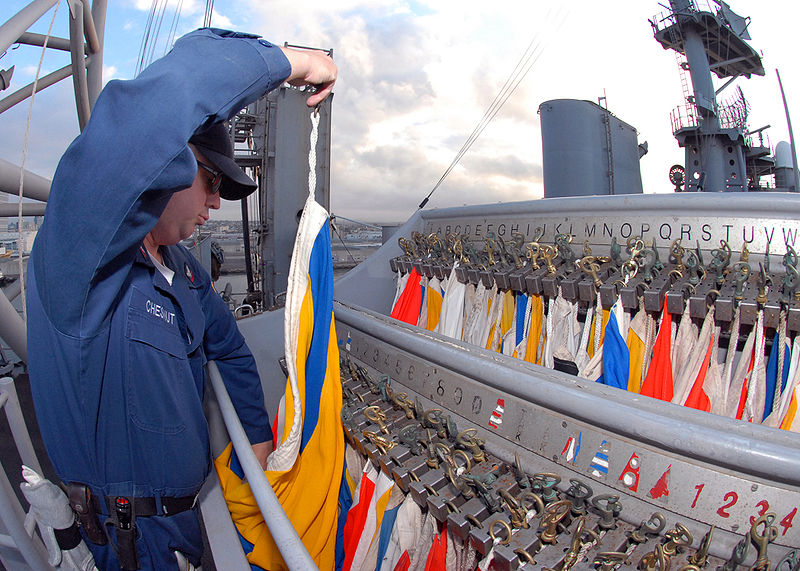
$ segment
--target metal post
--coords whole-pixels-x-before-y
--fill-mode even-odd
[[[101,48],[100,42],[98,36],[92,16],[91,8],[89,0],[82,0],[83,33],[85,39],[90,53],[97,53]]]
[[[22,412],[13,378],[9,377],[4,377],[0,379],[0,396],[6,395],[8,400],[5,404],[5,409],[11,433],[23,464],[34,470],[39,474],[43,473],[41,466],[33,446],[27,426]]]
[[[241,206],[242,230],[242,234],[244,250],[246,275],[247,277],[247,289],[248,293],[255,291],[250,243],[250,229],[247,199],[240,200]]]
[[[0,520],[9,534],[14,549],[18,551],[30,567],[36,569],[53,569],[48,562],[47,553],[41,541],[29,534],[25,527],[25,513],[15,495],[4,469],[0,466]],[[0,407],[5,410],[13,438],[23,464],[41,473],[41,467],[35,452],[23,417],[13,379],[9,377],[5,377],[0,380]]]
[[[25,324],[17,311],[9,301],[4,293],[0,291],[0,336],[9,346],[23,361],[27,362],[27,341]]]
[[[261,512],[272,536],[289,570],[306,570],[317,569],[316,565],[297,534],[290,520],[284,511],[253,452],[249,441],[242,427],[215,362],[209,361],[206,369],[217,399],[223,419],[245,475]]]
[[[84,4],[78,0],[70,3],[70,41],[73,71],[72,75],[75,95],[79,127],[82,132],[89,119],[91,111],[89,101],[86,71],[86,63],[84,53],[84,20],[83,16]]]
[[[52,181],[26,170],[24,172],[25,181],[23,195],[26,198],[42,201],[48,201],[51,182]],[[0,191],[17,196],[19,191],[20,167],[10,162],[0,158]]]
[[[43,47],[46,38],[47,40],[47,47],[50,48],[62,51],[70,51],[70,44],[69,39],[51,36],[47,39],[47,35],[29,32],[24,32],[18,39],[18,43],[33,46]]]
[[[31,83],[26,86],[18,90],[0,101],[0,113],[4,112],[15,105],[23,101],[32,95],[34,84]],[[71,64],[42,77],[38,80],[37,87],[37,92],[41,91],[45,88],[50,86],[70,76],[72,73],[73,66]]]
[[[22,216],[44,216],[46,209],[46,204],[40,203],[23,203],[22,208]],[[0,218],[9,217],[18,217],[18,203],[7,203],[5,204],[0,204]]]
[[[779,72],[776,67],[776,72],[784,106],[790,140],[795,187],[795,192],[800,192],[800,173],[798,170],[798,166],[795,142],[787,103]]]
[[[106,17],[106,0],[94,0],[91,11],[91,15],[94,22],[94,28],[97,35],[99,47],[98,49],[87,62],[87,81],[90,107],[93,107],[103,87],[103,54],[104,32]]]
[[[59,1],[57,0],[34,0],[24,8],[5,22],[0,28],[0,53],[4,52],[43,15]]]
[[[21,290],[21,280],[17,279],[9,285],[4,289],[2,291],[6,296],[9,301],[11,302],[20,294]]]

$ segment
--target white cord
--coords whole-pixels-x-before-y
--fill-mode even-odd
[[[22,311],[23,311],[23,322],[27,324],[26,292],[23,259],[24,244],[22,238],[22,220],[24,176],[30,128],[35,95],[37,88],[44,56],[51,35],[52,29],[59,7],[59,3],[57,3],[45,38],[32,89],[24,139],[22,161],[20,169],[19,195],[17,224],[18,226],[18,261]]]
[[[316,154],[316,148],[318,137],[318,130],[320,118],[319,111],[315,109],[311,116],[312,129],[310,135],[309,164],[309,177],[308,181],[309,189],[309,197],[314,198],[315,196],[316,184],[316,165],[317,161]]]

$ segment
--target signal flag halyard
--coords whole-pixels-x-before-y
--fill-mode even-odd
[[[279,407],[275,428],[277,446],[268,459],[266,475],[298,534],[320,569],[331,569],[335,567],[339,493],[343,477],[345,442],[341,419],[342,397],[337,340],[333,316],[333,273],[328,212],[314,200],[312,183],[301,218],[290,267],[285,313],[285,353],[289,375],[284,396]],[[230,446],[215,463],[229,509],[239,532],[254,548],[247,555],[249,562],[265,569],[286,569],[285,565],[256,504],[248,485],[230,469]]]

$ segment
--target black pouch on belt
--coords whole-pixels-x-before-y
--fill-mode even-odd
[[[79,522],[89,540],[96,545],[105,545],[107,542],[107,538],[99,522],[99,519],[94,507],[95,504],[91,495],[90,489],[85,485],[78,483],[69,483],[66,487],[70,506],[77,515]]]
[[[115,499],[113,508],[114,510],[114,523],[117,542],[116,549],[122,571],[134,571],[140,568],[136,548],[136,539],[137,533],[135,521],[135,514],[132,502],[127,498],[119,496]]]

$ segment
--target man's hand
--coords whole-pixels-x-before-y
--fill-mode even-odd
[[[269,455],[273,449],[273,442],[270,438],[270,440],[260,443],[252,445],[252,449],[263,470],[266,470],[267,460]]]
[[[295,86],[312,85],[318,88],[318,91],[310,96],[307,101],[308,107],[314,107],[325,99],[331,92],[338,75],[338,69],[331,58],[320,51],[308,50],[298,50],[282,47],[280,48],[289,60],[292,70],[287,82],[291,85]]]

